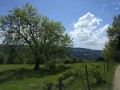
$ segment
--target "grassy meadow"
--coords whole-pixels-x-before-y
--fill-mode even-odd
[[[68,64],[57,64],[55,69],[50,69],[48,68],[44,65],[41,66],[41,70],[37,71],[34,71],[33,69],[34,65],[28,65],[16,64],[0,65],[0,90],[47,90],[48,86],[52,87],[52,90],[58,90],[58,81],[61,76],[63,79],[63,90],[87,90],[87,83],[86,78],[85,65],[87,65],[88,69],[88,76],[91,89],[92,90],[112,90],[114,73],[117,65],[111,65],[111,66],[108,71],[106,70],[104,70],[104,64],[101,62],[82,62],[84,63]]]

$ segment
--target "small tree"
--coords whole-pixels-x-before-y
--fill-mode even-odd
[[[9,15],[2,16],[0,19],[0,23],[1,23],[0,27],[3,33],[4,38],[5,36],[4,42],[9,44],[9,45],[13,44],[14,45],[28,45],[32,52],[34,56],[35,64],[35,65],[34,69],[37,70],[39,69],[39,65],[42,60],[48,60],[56,55],[56,54],[64,52],[67,46],[71,45],[71,41],[70,38],[66,32],[65,34],[65,30],[64,26],[62,26],[60,22],[55,22],[50,20],[45,16],[40,15],[38,14],[36,9],[32,7],[33,6],[28,3],[21,8],[19,8],[17,7],[10,11],[9,10]]]

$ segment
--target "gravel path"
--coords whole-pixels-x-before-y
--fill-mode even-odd
[[[114,79],[114,85],[113,90],[120,90],[120,64],[116,69]]]

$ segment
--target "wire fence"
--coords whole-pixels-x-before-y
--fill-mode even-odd
[[[106,61],[107,62],[103,62],[99,64],[100,63],[95,64],[97,63],[82,63],[81,66],[76,69],[73,70],[73,69],[68,70],[61,75],[56,82],[51,82],[53,81],[46,82],[46,85],[45,83],[38,87],[41,87],[40,90],[99,90],[99,88],[103,85],[107,85],[105,84],[106,82],[105,78],[107,74],[108,71],[109,73],[109,71],[114,64],[114,62],[110,62]],[[27,81],[26,79],[26,83],[27,85]],[[33,90],[32,88],[31,90]]]
[[[108,70],[112,67],[113,63],[107,62],[103,62],[103,64],[97,65],[88,64],[84,66],[84,70],[82,71],[69,72],[63,75],[63,77],[60,77],[57,84],[55,85],[51,85],[51,84],[46,87],[49,87],[45,90],[98,90],[98,86],[102,85],[103,83],[107,83],[106,82],[103,78],[104,76],[102,75],[105,75],[106,71],[110,71]],[[77,89],[77,87],[71,88],[73,84],[73,86],[75,86],[79,85]]]

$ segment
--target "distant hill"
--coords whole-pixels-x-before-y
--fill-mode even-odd
[[[69,53],[78,58],[88,60],[95,60],[100,57],[101,57],[102,53],[102,50],[94,50],[83,48],[70,48],[69,51]]]

